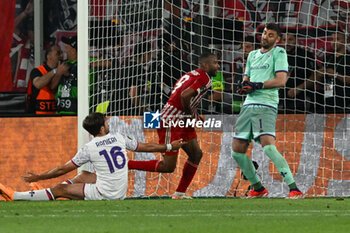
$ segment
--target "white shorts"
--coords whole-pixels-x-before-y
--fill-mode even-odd
[[[99,192],[97,187],[96,184],[89,183],[85,183],[84,186],[83,190],[84,194],[84,200],[123,200],[125,197],[125,195],[124,195],[120,197],[115,198],[111,198],[104,196]],[[113,196],[115,196],[114,194]]]
[[[94,184],[86,183],[84,186],[84,200],[105,200],[107,199],[103,197],[97,189],[96,184]]]

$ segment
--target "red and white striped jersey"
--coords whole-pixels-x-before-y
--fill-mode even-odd
[[[191,100],[191,104],[190,106],[193,112],[197,113],[196,109],[202,98],[204,96],[211,86],[211,80],[208,74],[202,69],[197,69],[187,73],[180,78],[175,85],[173,89],[170,97],[167,103],[164,107],[161,113],[162,120],[166,122],[171,120],[174,121],[178,120],[180,116],[185,115],[183,107],[181,101],[181,93],[189,87],[195,90],[198,94]]]

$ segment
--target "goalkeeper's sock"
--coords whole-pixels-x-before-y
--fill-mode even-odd
[[[129,160],[128,163],[128,168],[131,169],[141,170],[146,171],[157,172],[159,167],[161,163],[161,160],[155,160],[143,161],[139,161]]]
[[[287,184],[288,185],[293,185],[293,183],[295,184],[294,178],[291,172],[288,164],[284,157],[278,152],[275,145],[266,145],[268,146],[264,146],[264,151],[266,154],[272,161],[275,165],[279,172],[279,173]]]
[[[265,188],[266,187],[262,186],[261,182],[259,182],[257,183],[252,185],[255,191],[260,192],[264,190]]]
[[[297,189],[296,192],[298,189],[295,182],[293,183],[289,185],[288,185],[291,191],[292,190]]]
[[[176,191],[177,192],[185,193],[193,178],[197,170],[199,163],[194,163],[188,160],[187,160],[185,164],[183,169],[183,173],[181,179],[177,188]]]
[[[69,179],[66,180],[61,183],[62,184],[73,184],[73,182]]]
[[[42,201],[55,200],[55,199],[50,189],[41,189],[43,190],[38,190],[23,192],[15,192],[13,196],[13,200],[21,200],[38,201]]]
[[[233,157],[238,164],[240,168],[245,176],[250,182],[253,186],[259,183],[260,183],[261,186],[260,180],[256,172],[256,170],[251,160],[246,155],[246,154],[234,152],[233,150],[232,155]]]

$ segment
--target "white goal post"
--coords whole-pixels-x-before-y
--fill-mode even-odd
[[[89,26],[88,22],[89,8],[87,1],[79,0],[77,5],[78,9],[77,25],[78,24],[77,34],[78,48],[78,58],[77,56],[78,64],[78,101],[78,115],[77,119],[78,141],[78,148],[80,148],[89,141],[89,135],[87,131],[83,129],[82,124],[83,120],[89,113],[89,57],[89,50],[88,41],[89,35],[88,30]],[[80,171],[80,167],[78,171]]]

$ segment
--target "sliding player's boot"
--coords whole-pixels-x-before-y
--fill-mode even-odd
[[[13,201],[13,199],[14,191],[11,189],[7,187],[0,183],[0,195],[4,198],[5,198],[6,201]]]

